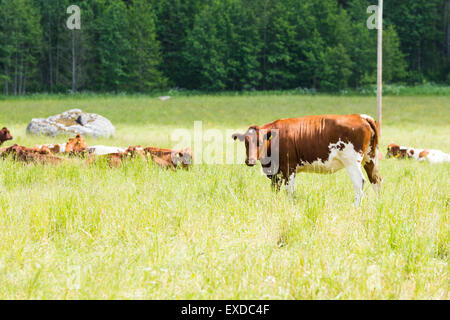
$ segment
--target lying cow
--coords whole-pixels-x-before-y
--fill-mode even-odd
[[[47,150],[48,150],[53,154],[65,153],[66,143],[61,143],[63,144],[53,144],[35,145],[34,148],[36,150],[41,151],[41,150],[45,152]]]
[[[394,143],[392,143],[388,145],[387,149],[386,158],[393,158],[391,157],[403,159],[409,157],[407,152],[408,148],[406,147],[400,146]]]
[[[450,162],[450,154],[447,154],[440,150],[430,149],[421,149],[407,148],[407,153],[409,157],[419,161],[423,161],[427,160],[428,161],[432,164],[438,164],[446,162]]]
[[[153,147],[149,147],[143,148],[140,146],[136,146],[134,147],[129,147],[124,153],[114,154],[110,154],[110,163],[118,163],[118,159],[122,160],[129,158],[143,157],[151,160],[159,166],[168,169],[168,168],[175,169],[179,167],[184,168],[188,168],[192,161],[192,153],[190,147],[183,150],[178,150],[164,149]]]
[[[3,127],[0,131],[0,145],[1,145],[6,141],[11,140],[13,139],[12,135],[11,135],[9,130],[5,127]]]
[[[88,146],[84,138],[79,134],[74,138],[70,138],[67,143],[55,144],[50,144],[38,145],[34,146],[34,149],[45,152],[48,150],[52,153],[55,154],[63,153],[76,154],[84,153]]]
[[[52,154],[42,150],[37,150],[34,148],[29,148],[15,144],[13,146],[3,149],[0,156],[4,159],[10,156],[13,160],[28,163],[33,163],[48,164],[46,163],[54,164],[58,164],[66,160],[61,158],[53,156]]]
[[[445,153],[441,150],[429,149],[419,149],[401,146],[394,143],[391,143],[388,147],[386,157],[388,158],[393,157],[401,159],[408,158],[414,159],[418,161],[423,161],[427,160],[432,164],[437,164],[446,162],[450,162],[450,155]]]
[[[182,150],[178,150],[164,149],[152,147],[144,148],[144,153],[148,156],[159,166],[165,168],[170,168],[174,169],[180,166],[183,168],[187,168],[191,165],[192,161],[192,152],[189,147]]]
[[[333,173],[345,167],[354,185],[355,193],[355,205],[359,206],[362,198],[365,179],[362,172],[361,166],[363,166],[372,185],[378,190],[381,186],[382,180],[378,170],[378,143],[379,138],[377,124],[370,116],[354,114],[352,115],[334,115],[312,116],[279,120],[261,126],[251,126],[245,134],[234,133],[232,137],[236,140],[245,141],[246,153],[245,163],[249,166],[254,166],[259,159],[262,165],[264,173],[272,180],[272,185],[278,190],[283,181],[292,194],[295,188],[295,177],[297,172]]]
[[[110,153],[106,155],[108,159],[109,165],[112,167],[117,167],[123,163],[125,161],[129,159],[134,159],[138,158],[145,159],[145,154],[143,148],[140,146],[129,146],[124,152]]]
[[[131,146],[122,152],[103,154],[99,157],[106,156],[108,162],[111,167],[117,167],[129,159],[141,158],[142,159],[150,159],[159,166],[165,168],[170,168],[174,169],[180,166],[183,168],[187,168],[191,164],[192,154],[190,148],[183,150],[174,150],[151,147],[143,148],[140,146]],[[88,161],[90,163],[97,158],[94,154]]]

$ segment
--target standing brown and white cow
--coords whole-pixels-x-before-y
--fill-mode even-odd
[[[245,141],[246,151],[246,158],[245,163],[249,166],[254,166],[259,159],[262,165],[264,173],[272,180],[272,185],[278,189],[283,181],[291,194],[295,188],[295,176],[297,172],[333,173],[345,167],[354,185],[355,193],[355,205],[359,206],[363,195],[363,189],[365,181],[361,167],[363,166],[368,176],[369,180],[377,191],[381,186],[382,179],[378,170],[378,150],[379,136],[376,122],[369,116],[365,115],[354,114],[352,115],[333,115],[311,116],[278,120],[262,126],[251,126],[244,135],[237,133],[232,136],[234,140]]]

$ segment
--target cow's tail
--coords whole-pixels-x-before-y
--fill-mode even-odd
[[[370,162],[366,163],[364,167],[368,175],[368,177],[378,195],[378,193],[381,188],[382,184],[382,178],[379,172],[378,166],[379,154],[379,127],[377,122],[373,118],[366,116],[368,117],[363,117],[367,122],[370,126],[372,131],[372,135],[370,144],[371,148],[369,155],[371,157]]]
[[[371,146],[373,146],[375,150],[377,150],[379,146],[379,132],[378,123],[374,120],[372,118],[366,117],[368,118],[364,118],[368,123],[370,126],[372,130],[372,135]]]

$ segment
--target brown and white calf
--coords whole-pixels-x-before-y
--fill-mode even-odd
[[[278,189],[283,181],[291,194],[295,188],[295,177],[298,172],[333,173],[345,167],[354,185],[355,193],[355,205],[359,206],[362,198],[365,179],[361,167],[364,167],[370,181],[376,190],[380,189],[382,180],[378,170],[378,148],[379,138],[377,124],[370,116],[355,114],[352,115],[333,115],[311,116],[278,120],[262,126],[252,126],[243,134],[236,133],[231,137],[235,140],[245,141],[246,151],[246,158],[245,163],[249,166],[254,166],[259,159],[263,168],[263,172],[272,180],[272,185]]]
[[[450,162],[450,154],[447,154],[440,150],[432,149],[423,149],[407,148],[407,153],[409,157],[419,161],[423,161],[427,160],[428,161],[432,164],[440,164],[446,162]]]
[[[388,147],[386,156],[387,158],[394,157],[400,159],[409,158],[414,159],[418,161],[428,161],[432,164],[438,164],[446,162],[450,162],[450,155],[443,152],[444,151],[433,149],[422,149],[400,146],[392,142]]]
[[[3,127],[0,131],[0,145],[1,145],[6,141],[11,140],[13,139],[12,135],[11,135],[9,130],[5,127]]]

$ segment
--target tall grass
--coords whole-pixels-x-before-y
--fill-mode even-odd
[[[257,167],[249,168],[243,165],[197,165],[188,171],[165,171],[137,159],[115,170],[103,163],[90,167],[78,158],[57,166],[28,165],[0,160],[0,298],[79,299],[365,299],[448,299],[450,239],[449,226],[449,164],[433,165],[405,160],[382,160],[380,165],[385,184],[379,198],[367,187],[361,209],[353,206],[353,187],[345,171],[330,175],[302,174],[297,177],[297,189],[292,198],[286,192],[272,193],[270,184]],[[164,102],[147,97],[106,97],[26,99],[0,101],[0,125],[11,128],[16,143],[30,145],[64,139],[25,136],[25,126],[32,117],[44,117],[76,107],[108,116],[117,127],[117,137],[111,140],[88,138],[88,144],[172,146],[169,137],[174,128],[193,128],[193,120],[203,120],[205,128],[232,128],[243,129],[252,124],[262,124],[280,117],[330,113],[373,113],[376,99],[364,97],[308,97],[286,96],[226,97],[196,96],[180,97]],[[443,97],[387,97],[385,102],[382,150],[392,141],[407,145],[442,149],[450,153],[450,99]]]

